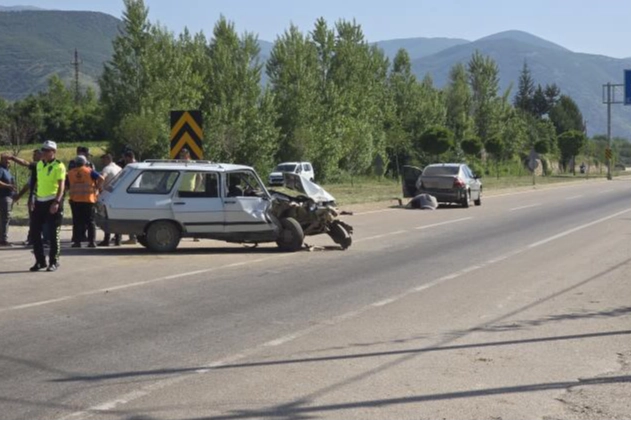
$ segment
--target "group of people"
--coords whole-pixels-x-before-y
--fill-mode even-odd
[[[44,269],[50,272],[55,271],[59,268],[60,244],[60,233],[64,210],[64,199],[67,194],[72,216],[72,247],[77,248],[81,247],[83,242],[87,242],[87,246],[92,248],[97,247],[96,240],[95,205],[99,194],[105,185],[121,171],[123,166],[136,161],[133,151],[129,150],[124,151],[122,166],[115,163],[111,154],[107,153],[101,156],[102,169],[100,173],[95,170],[88,147],[77,147],[77,155],[67,166],[56,157],[57,145],[54,141],[46,140],[41,148],[33,151],[32,162],[12,155],[1,155],[0,160],[0,247],[11,247],[8,237],[8,232],[12,206],[28,193],[29,229],[27,244],[32,245],[36,262],[29,270],[36,272]],[[31,170],[29,180],[19,192],[14,179],[8,165],[12,161]],[[110,246],[111,233],[105,232],[104,239],[97,246]],[[119,234],[114,234],[114,245],[121,245],[121,239]],[[47,262],[44,250],[44,243],[48,244],[50,248]],[[135,244],[136,239],[131,237],[125,244]]]

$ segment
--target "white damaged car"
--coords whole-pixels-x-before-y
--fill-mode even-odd
[[[302,248],[305,236],[327,234],[344,250],[352,244],[352,227],[339,219],[334,198],[319,186],[296,174],[285,174],[285,187],[291,191],[268,191],[253,168],[240,165],[211,163],[207,161],[150,160],[145,162],[129,164],[105,187],[98,200],[96,220],[99,227],[111,233],[136,235],[140,244],[155,252],[167,252],[175,250],[183,237],[206,238],[236,243],[256,243],[275,242],[282,251],[296,251]]]

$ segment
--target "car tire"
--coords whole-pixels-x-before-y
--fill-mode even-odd
[[[282,229],[276,242],[278,246],[282,251],[289,252],[295,252],[301,249],[304,241],[304,233],[302,227],[294,218],[288,217],[280,220]]]
[[[478,199],[474,201],[474,205],[477,206],[481,206],[482,202],[482,193],[480,190],[479,194]]]
[[[333,222],[328,233],[332,240],[342,248],[342,250],[345,250],[351,246],[352,242],[352,238],[345,228],[339,223]]]
[[[471,199],[470,192],[469,190],[466,190],[465,195],[465,197],[461,203],[462,207],[465,208],[469,208]]]
[[[170,221],[156,221],[151,224],[146,231],[146,237],[147,248],[154,252],[163,253],[174,251],[177,247],[181,238],[181,233],[179,227],[174,223]]]

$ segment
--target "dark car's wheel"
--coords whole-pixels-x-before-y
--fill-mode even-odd
[[[328,233],[335,243],[341,246],[342,250],[349,248],[352,243],[352,238],[345,228],[339,223],[333,222]]]
[[[478,197],[478,199],[474,200],[475,207],[476,206],[481,206],[482,202],[482,191],[480,191]]]
[[[463,207],[464,208],[469,208],[471,199],[470,192],[471,191],[467,190],[466,189],[465,196],[462,201],[461,204]]]
[[[170,252],[176,249],[181,239],[181,233],[179,227],[171,221],[156,221],[149,226],[146,232],[145,240],[149,249],[155,252],[163,253],[164,252]]]
[[[282,251],[293,252],[300,250],[302,247],[304,239],[304,233],[299,223],[294,219],[290,217],[280,219],[282,229],[276,242],[278,246]]]

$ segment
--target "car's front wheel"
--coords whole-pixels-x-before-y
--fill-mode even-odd
[[[304,233],[302,228],[296,220],[290,217],[280,219],[282,229],[276,242],[278,246],[282,251],[293,252],[301,250],[304,239]]]
[[[335,243],[339,245],[344,251],[351,246],[352,242],[352,237],[342,225],[336,222],[333,222],[328,233]]]
[[[181,239],[181,233],[179,227],[174,223],[170,221],[156,221],[149,226],[146,232],[146,238],[147,248],[155,252],[163,253],[166,252],[170,252],[176,249]]]

